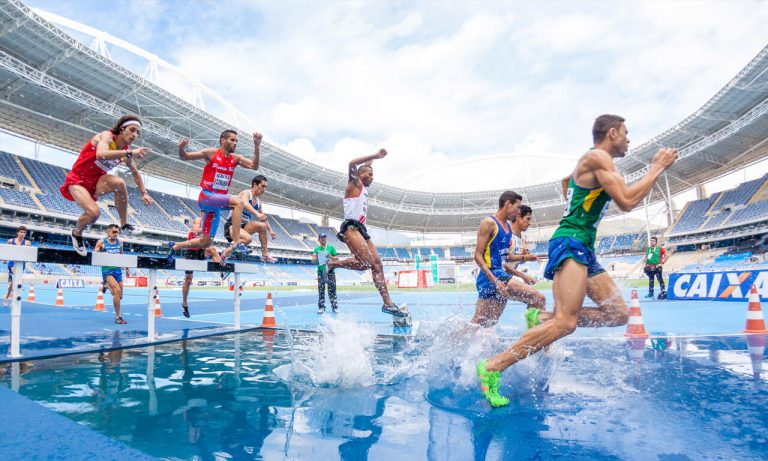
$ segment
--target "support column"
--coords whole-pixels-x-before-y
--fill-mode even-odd
[[[234,320],[236,329],[240,329],[240,299],[241,295],[240,286],[240,273],[236,272],[234,274],[234,287],[235,285],[234,294]]]
[[[20,266],[25,263],[15,261],[11,271],[13,280],[11,306],[11,341],[8,356],[14,358],[21,357],[20,348],[20,339],[21,333],[20,329],[21,305],[23,270],[20,270]]]
[[[157,285],[157,274],[156,269],[149,269],[148,284],[149,291],[148,292],[148,304],[147,337],[148,342],[152,342],[156,340],[154,311]]]

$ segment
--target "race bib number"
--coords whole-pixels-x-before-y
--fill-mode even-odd
[[[96,165],[105,172],[109,172],[116,167],[121,163],[120,159],[107,160],[103,159],[98,159],[94,161]]]
[[[216,173],[212,184],[212,188],[218,190],[227,191],[228,189],[231,176],[224,174],[220,173]]]

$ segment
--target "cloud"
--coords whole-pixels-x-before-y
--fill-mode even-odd
[[[630,2],[616,9],[603,2],[470,2],[372,3],[340,2],[254,3],[241,0],[219,8],[182,3],[149,2],[137,9],[139,38],[120,21],[108,20],[93,26],[140,45],[170,61],[227,99],[255,124],[244,129],[258,129],[299,156],[343,172],[349,159],[385,146],[392,154],[376,166],[376,181],[402,187],[431,190],[476,190],[557,180],[570,163],[589,146],[592,120],[601,113],[618,113],[627,117],[633,144],[638,145],[691,114],[728,82],[765,44],[760,31],[768,20],[768,2]],[[194,94],[188,83],[166,74],[161,83],[189,100]],[[208,97],[205,109],[225,118],[229,109]],[[68,8],[42,2],[66,17]]]

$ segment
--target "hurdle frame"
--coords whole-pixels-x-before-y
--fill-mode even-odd
[[[91,252],[86,256],[82,256],[73,251],[62,251],[33,246],[21,246],[0,244],[0,258],[15,263],[12,269],[13,279],[11,310],[11,321],[10,344],[8,356],[15,359],[22,357],[20,345],[21,331],[23,272],[19,270],[19,264],[34,263],[72,264],[95,266],[112,266],[133,269],[148,269],[147,326],[147,345],[157,341],[154,311],[157,294],[157,269],[169,270],[215,272],[233,272],[235,286],[233,297],[234,329],[241,330],[240,311],[240,274],[245,273],[258,273],[259,265],[250,263],[233,263],[221,264],[213,262],[179,258],[169,261],[167,257],[119,254],[112,254],[101,252]]]

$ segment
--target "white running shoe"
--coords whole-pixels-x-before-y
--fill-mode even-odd
[[[83,256],[87,256],[87,249],[84,242],[82,236],[76,236],[73,231],[71,234],[71,239],[73,248],[79,255]]]

